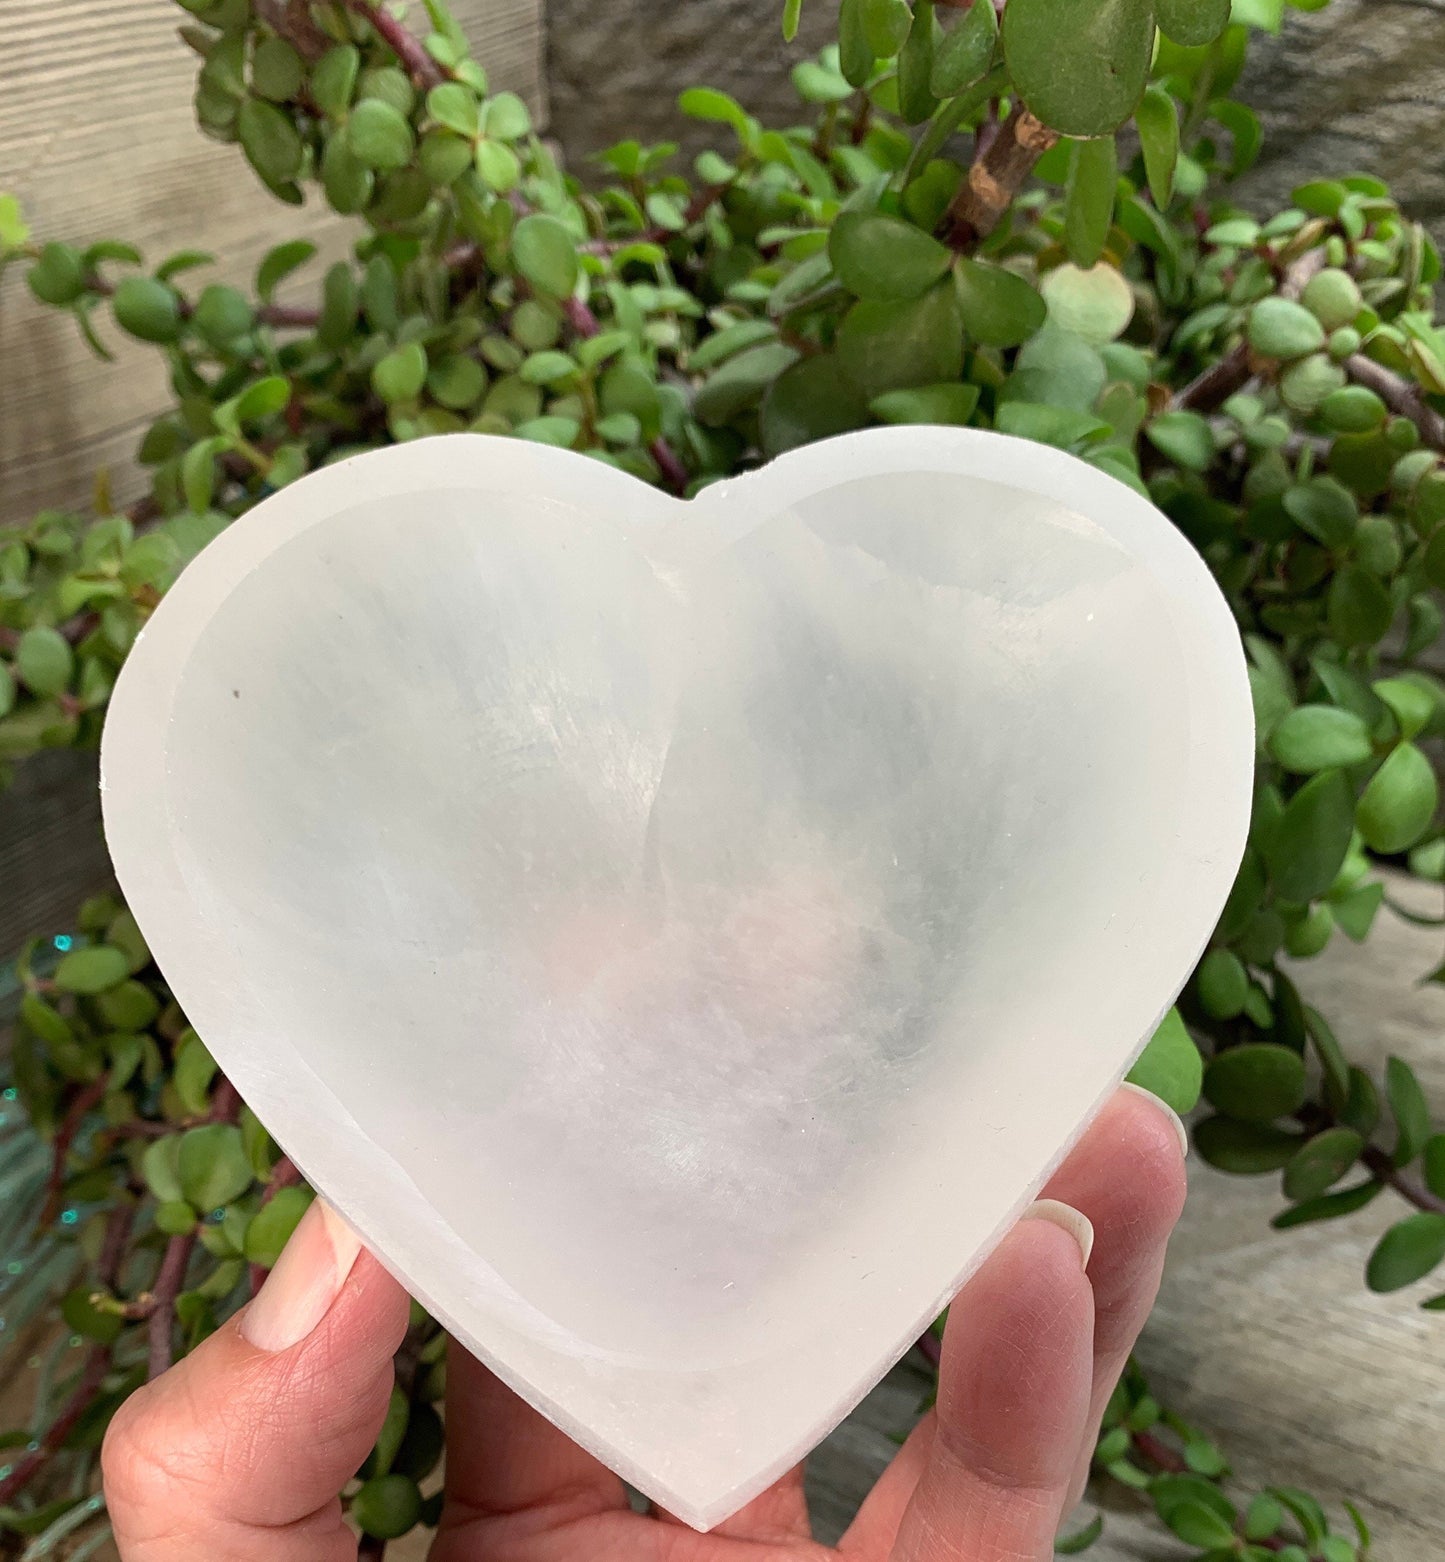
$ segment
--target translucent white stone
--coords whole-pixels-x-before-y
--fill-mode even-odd
[[[114,694],[103,750],[106,827],[123,888],[176,995],[221,1065],[299,1165],[415,1294],[522,1394],[644,1491],[700,1529],[724,1519],[814,1445],[887,1369],[1007,1228],[1129,1065],[1190,970],[1230,886],[1248,822],[1253,724],[1236,629],[1203,564],[1173,526],[1133,491],[1061,452],[973,430],[875,429],[812,446],[682,504],[585,457],[522,442],[459,434],[371,453],[306,478],[249,512],[190,565],[135,647]]]

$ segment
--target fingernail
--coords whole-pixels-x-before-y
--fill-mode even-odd
[[[243,1337],[260,1350],[273,1353],[286,1350],[303,1340],[320,1324],[339,1294],[360,1253],[360,1239],[325,1202],[317,1198],[307,1210],[256,1297],[242,1313],[239,1328]]]
[[[1082,1266],[1087,1267],[1093,1246],[1095,1233],[1091,1222],[1083,1213],[1073,1207],[1059,1201],[1050,1199],[1041,1199],[1034,1202],[1021,1216],[1021,1220],[1042,1220],[1057,1226],[1073,1237],[1080,1250]]]
[[[1139,1085],[1129,1082],[1124,1082],[1121,1088],[1144,1098],[1162,1115],[1167,1118],[1174,1130],[1180,1146],[1181,1156],[1187,1158],[1190,1145],[1188,1131],[1181,1117],[1165,1102],[1152,1092]]]

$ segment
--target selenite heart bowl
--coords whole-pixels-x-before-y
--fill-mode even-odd
[[[1030,1200],[1135,1058],[1193,967],[1228,891],[1246,838],[1253,726],[1238,632],[1201,559],[1140,495],[1067,454],[1000,434],[894,427],[805,447],[684,503],[585,456],[504,438],[448,435],[361,455],[301,479],[237,520],[186,569],[134,646],[112,699],[102,750],[105,826],[123,889],[173,992],[222,1068],[288,1153],[415,1296],[521,1394],[648,1495],[700,1529],[733,1513],[833,1427],[919,1334]]]

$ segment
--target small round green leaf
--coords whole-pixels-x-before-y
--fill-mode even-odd
[[[1276,295],[1270,295],[1256,303],[1250,313],[1247,328],[1247,335],[1250,346],[1263,355],[1278,359],[1289,360],[1319,351],[1325,346],[1325,332],[1318,319],[1299,303]]]
[[[896,424],[966,425],[976,409],[980,396],[980,387],[966,382],[953,382],[936,385],[915,387],[887,392],[870,402],[870,410],[885,423]]]
[[[1385,1233],[1371,1255],[1366,1270],[1367,1285],[1376,1292],[1392,1292],[1413,1283],[1428,1274],[1445,1259],[1445,1214],[1419,1212],[1399,1221]]]
[[[1211,43],[1222,33],[1229,22],[1231,9],[1230,0],[1155,0],[1156,17],[1160,30],[1173,42],[1186,48]]]
[[[1323,1194],[1344,1176],[1355,1163],[1364,1147],[1364,1137],[1351,1128],[1337,1125],[1314,1136],[1297,1154],[1285,1169],[1283,1183],[1285,1195],[1295,1202],[1311,1200]]]
[[[458,353],[443,358],[429,370],[425,385],[433,398],[443,406],[456,410],[464,410],[474,405],[479,399],[486,386],[486,374],[481,364],[475,359]]]
[[[1393,604],[1386,586],[1375,576],[1360,566],[1346,565],[1334,575],[1327,597],[1327,619],[1331,632],[1342,645],[1354,647],[1376,644],[1388,632],[1393,616]]]
[[[1213,1019],[1233,1019],[1244,1010],[1250,992],[1250,980],[1244,964],[1232,950],[1216,947],[1205,955],[1196,974],[1196,988],[1201,1005]]]
[[[72,247],[57,243],[47,243],[27,275],[28,284],[32,293],[42,302],[59,307],[69,304],[82,294],[85,284],[85,270],[80,254]]]
[[[984,346],[1009,347],[1023,343],[1041,329],[1047,317],[1048,308],[1038,291],[1027,279],[1003,267],[965,258],[960,261],[956,274],[956,290],[963,326],[969,337]]]
[[[1145,424],[1145,432],[1152,444],[1178,465],[1189,471],[1205,472],[1213,462],[1216,452],[1213,434],[1207,419],[1197,413],[1186,410],[1165,411]]]
[[[219,284],[210,284],[203,290],[195,305],[192,322],[199,334],[213,347],[224,348],[249,331],[254,323],[254,315],[248,300],[235,288]]]
[[[129,973],[129,964],[123,952],[109,945],[98,945],[89,948],[74,950],[63,956],[54,973],[54,981],[62,991],[89,996],[102,993],[126,980]]]
[[[364,1483],[351,1500],[350,1516],[365,1534],[385,1540],[398,1538],[412,1528],[421,1516],[422,1500],[415,1479],[397,1473],[374,1477]]]
[[[253,1180],[253,1173],[239,1129],[229,1124],[216,1123],[188,1130],[180,1138],[176,1167],[183,1196],[197,1210],[206,1213],[229,1204],[249,1188]]]
[[[1177,1010],[1171,1008],[1128,1075],[1128,1080],[1157,1096],[1181,1116],[1192,1109],[1198,1101],[1202,1083],[1203,1064],[1200,1053]]]
[[[1202,1158],[1217,1169],[1236,1174],[1255,1175],[1282,1169],[1292,1159],[1304,1141],[1301,1135],[1287,1132],[1271,1125],[1237,1120],[1227,1116],[1215,1116],[1198,1123],[1194,1131],[1194,1142]]]
[[[565,298],[573,292],[579,273],[579,264],[575,239],[569,229],[558,219],[544,214],[530,214],[518,223],[512,235],[512,256],[518,270],[526,280],[541,291],[554,297]]]
[[[270,1268],[275,1264],[283,1248],[314,1197],[310,1188],[289,1186],[280,1189],[260,1208],[247,1226],[244,1241],[244,1253],[248,1262]]]
[[[147,1145],[141,1159],[141,1173],[146,1186],[160,1203],[175,1203],[183,1200],[178,1168],[180,1134],[169,1134]],[[191,1218],[193,1224],[194,1216],[192,1211]]]
[[[1431,762],[1413,743],[1403,742],[1395,748],[1369,782],[1358,804],[1357,825],[1367,846],[1379,853],[1394,853],[1404,850],[1420,839],[1432,821],[1438,801],[1438,784]]]
[[[1329,548],[1343,548],[1353,537],[1358,526],[1359,508],[1354,494],[1331,477],[1317,477],[1290,487],[1283,496],[1282,503],[1287,514],[1306,532]]]
[[[357,103],[347,122],[346,139],[350,153],[365,167],[376,170],[390,170],[402,168],[410,161],[416,144],[408,118],[392,104],[379,98],[367,98]]]
[[[1327,705],[1304,705],[1291,710],[1276,727],[1269,741],[1270,752],[1287,770],[1308,774],[1333,767],[1354,765],[1369,759],[1373,752],[1369,729],[1361,717],[1351,711]]]
[[[358,49],[348,44],[330,49],[313,68],[310,85],[311,96],[321,110],[333,119],[340,118],[350,105],[359,70],[360,59]]]
[[[1002,34],[1005,57],[1011,77],[1029,110],[1047,126],[1072,136],[1098,136],[1115,130],[1131,116],[1144,90],[1155,40],[1152,0],[1011,0],[1004,12]]]
[[[879,213],[844,212],[836,219],[829,241],[829,257],[840,282],[859,298],[875,300],[899,300],[920,297],[948,268],[952,253],[936,239],[911,224]]]
[[[70,644],[60,632],[48,626],[34,626],[21,635],[14,654],[15,669],[21,681],[37,696],[52,697],[68,688],[74,670],[74,657]]]
[[[846,376],[869,401],[890,390],[954,380],[961,374],[963,358],[963,329],[956,292],[950,280],[942,280],[919,298],[895,301],[861,300],[851,308],[839,327],[836,342],[837,357]]]
[[[867,408],[861,396],[840,373],[835,359],[829,354],[822,354],[796,361],[779,376],[765,393],[760,413],[760,428],[764,449],[771,455],[860,427],[867,421]]]
[[[427,97],[426,104],[429,115],[440,124],[467,138],[476,137],[480,128],[480,108],[476,94],[460,82],[450,81],[432,88]]]
[[[264,39],[256,45],[252,59],[252,84],[255,91],[265,98],[277,103],[284,102],[294,97],[301,86],[304,70],[302,59],[296,49],[284,39],[274,36]]]
[[[148,342],[166,344],[174,342],[182,330],[178,296],[169,285],[152,278],[128,277],[118,284],[111,300],[113,313],[118,324],[131,335]]]
[[[1252,1043],[1229,1049],[1215,1056],[1204,1072],[1204,1092],[1211,1104],[1231,1118],[1247,1123],[1265,1123],[1294,1112],[1304,1103],[1308,1087],[1304,1060],[1293,1049],[1269,1043]]]
[[[997,13],[992,4],[974,3],[936,46],[931,78],[931,90],[938,99],[955,97],[983,76],[991,64],[998,40]],[[901,0],[884,0],[884,3],[901,3]],[[880,56],[894,52],[879,50]]]
[[[418,396],[426,379],[428,360],[425,348],[418,342],[409,342],[390,351],[373,366],[371,373],[372,388],[381,399],[389,405],[412,401]]]
[[[487,101],[482,108],[482,129],[486,135],[506,140],[514,140],[527,134],[531,128],[531,116],[525,102],[513,92],[500,92]]]
[[[1120,336],[1129,324],[1135,309],[1135,298],[1129,283],[1115,267],[1101,262],[1086,270],[1069,263],[1047,272],[1040,287],[1052,320],[1082,339],[1100,347]]]
[[[939,28],[935,17],[934,0],[913,0],[912,23],[898,58],[897,77],[899,112],[906,123],[917,125],[929,118],[938,105],[931,84]]]
[[[249,98],[241,105],[236,122],[237,135],[247,160],[268,185],[277,186],[295,178],[302,166],[303,146],[298,132],[290,116],[274,104],[257,98]]]
[[[1346,271],[1331,267],[1317,272],[1306,285],[1301,295],[1301,302],[1316,318],[1327,332],[1353,324],[1363,306],[1363,301],[1358,284]]]

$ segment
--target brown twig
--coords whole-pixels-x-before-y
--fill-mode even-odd
[[[449,74],[426,50],[421,41],[397,19],[367,0],[342,0],[347,9],[367,22],[397,56],[419,90],[425,91],[449,79]]]
[[[1241,342],[1222,358],[1174,394],[1170,401],[1170,410],[1189,410],[1205,413],[1215,410],[1246,384],[1252,373],[1247,345]]]
[[[368,1535],[361,1536],[358,1554],[358,1562],[380,1562],[386,1551],[387,1542],[384,1538]]]
[[[939,235],[956,251],[970,250],[991,233],[1013,202],[1040,156],[1058,142],[1059,133],[1044,125],[1020,104],[1013,109],[996,138],[979,150],[960,189],[951,202],[939,226]]]
[[[196,1237],[194,1231],[170,1237],[152,1290],[155,1304],[148,1321],[149,1357],[147,1379],[155,1379],[170,1366],[173,1358],[173,1330],[176,1300],[183,1285]]]
[[[1418,387],[1410,384],[1386,368],[1361,354],[1354,354],[1344,360],[1344,368],[1354,382],[1371,390],[1395,413],[1408,419],[1417,428],[1424,443],[1432,449],[1445,452],[1445,417],[1426,403]]]

